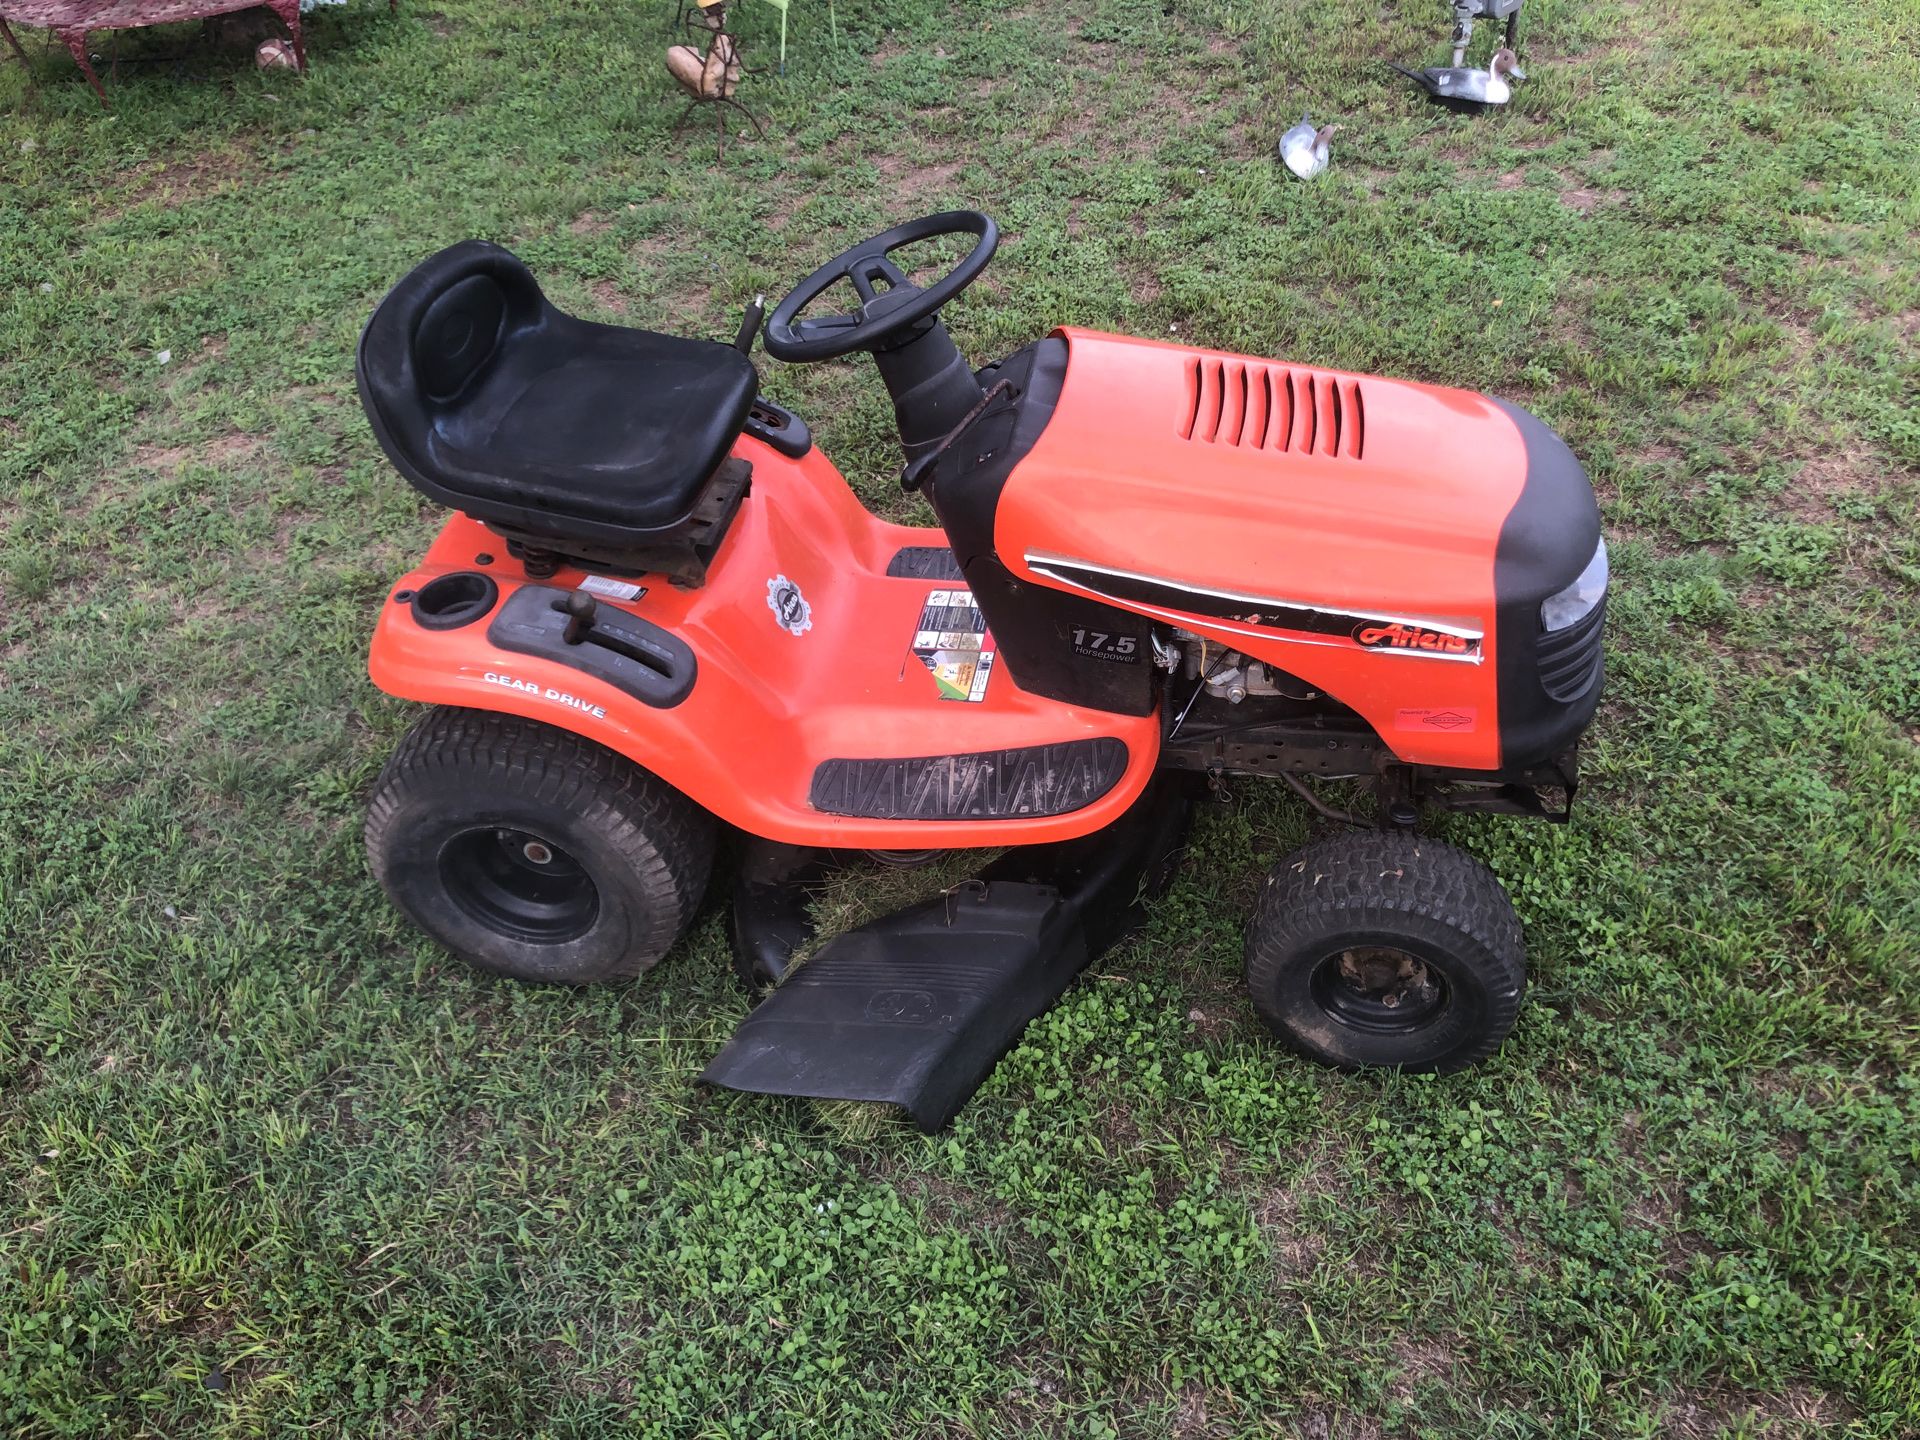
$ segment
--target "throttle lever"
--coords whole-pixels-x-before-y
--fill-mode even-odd
[[[742,322],[733,346],[743,355],[750,354],[753,343],[761,327],[766,309],[764,294],[758,294],[745,311]]]
[[[1002,378],[986,390],[975,404],[948,433],[919,455],[908,462],[901,473],[900,484],[903,492],[912,493],[920,490],[934,463],[974,421],[982,415],[993,401],[1004,393],[1017,398],[1020,393],[1009,379]]]

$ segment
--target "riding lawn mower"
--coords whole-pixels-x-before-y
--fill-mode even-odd
[[[379,305],[359,344],[357,381],[373,431],[402,476],[452,513],[420,564],[395,584],[376,624],[369,673],[384,691],[428,706],[378,779],[365,831],[373,871],[393,901],[429,935],[482,970],[572,986],[639,973],[663,957],[696,917],[719,851],[729,850],[733,962],[759,1001],[701,1078],[740,1091],[899,1103],[928,1131],[945,1125],[1028,1023],[1131,927],[1175,871],[1195,795],[1242,775],[1279,781],[1333,828],[1273,867],[1246,926],[1246,982],[1259,1017],[1292,1050],[1332,1066],[1454,1070],[1492,1054],[1513,1025],[1525,985],[1522,929],[1505,891],[1484,864],[1421,831],[1434,812],[1488,812],[1565,820],[1577,789],[1576,746],[1600,699],[1607,564],[1594,492],[1570,449],[1532,414],[1481,394],[1066,327],[975,371],[939,317],[992,259],[998,230],[985,214],[956,210],[900,225],[836,256],[765,313],[756,301],[733,345],[586,322],[558,310],[511,252],[472,240],[423,261]],[[929,501],[938,529],[892,524],[870,515],[795,414],[761,396],[750,352],[763,320],[765,353],[798,364],[868,353],[892,399],[905,461],[901,484]],[[810,900],[854,856],[908,863],[956,849],[1000,852],[957,887],[819,942]],[[942,277],[917,284],[894,254],[945,236],[971,244]],[[803,313],[843,281],[856,307],[830,316]]]

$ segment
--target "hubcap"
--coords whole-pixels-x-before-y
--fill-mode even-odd
[[[440,855],[440,878],[451,900],[472,919],[503,934],[534,943],[557,944],[575,939],[589,930],[599,914],[599,893],[590,875],[567,851],[550,841],[526,831],[505,827],[486,827],[460,832],[445,844]]]
[[[1446,981],[1439,969],[1411,952],[1392,947],[1372,946],[1343,949],[1326,957],[1316,967],[1311,978],[1312,997],[1330,1017],[1351,1028],[1384,1035],[1407,1035],[1431,1025],[1446,1009],[1448,1001]]]

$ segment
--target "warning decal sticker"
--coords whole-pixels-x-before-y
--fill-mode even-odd
[[[912,648],[932,674],[941,699],[977,703],[985,698],[995,658],[984,617],[967,588],[931,590],[920,614]]]
[[[588,574],[580,583],[577,588],[592,594],[627,602],[637,601],[647,593],[646,587],[594,574]]]

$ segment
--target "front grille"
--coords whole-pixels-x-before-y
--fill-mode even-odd
[[[1180,427],[1182,439],[1254,449],[1361,459],[1364,445],[1364,404],[1359,382],[1312,371],[1259,363],[1194,357],[1188,364],[1188,393]]]
[[[1550,698],[1568,703],[1584,696],[1596,682],[1601,671],[1603,618],[1606,604],[1604,596],[1589,614],[1562,630],[1541,633],[1536,644],[1536,659],[1542,687]]]

